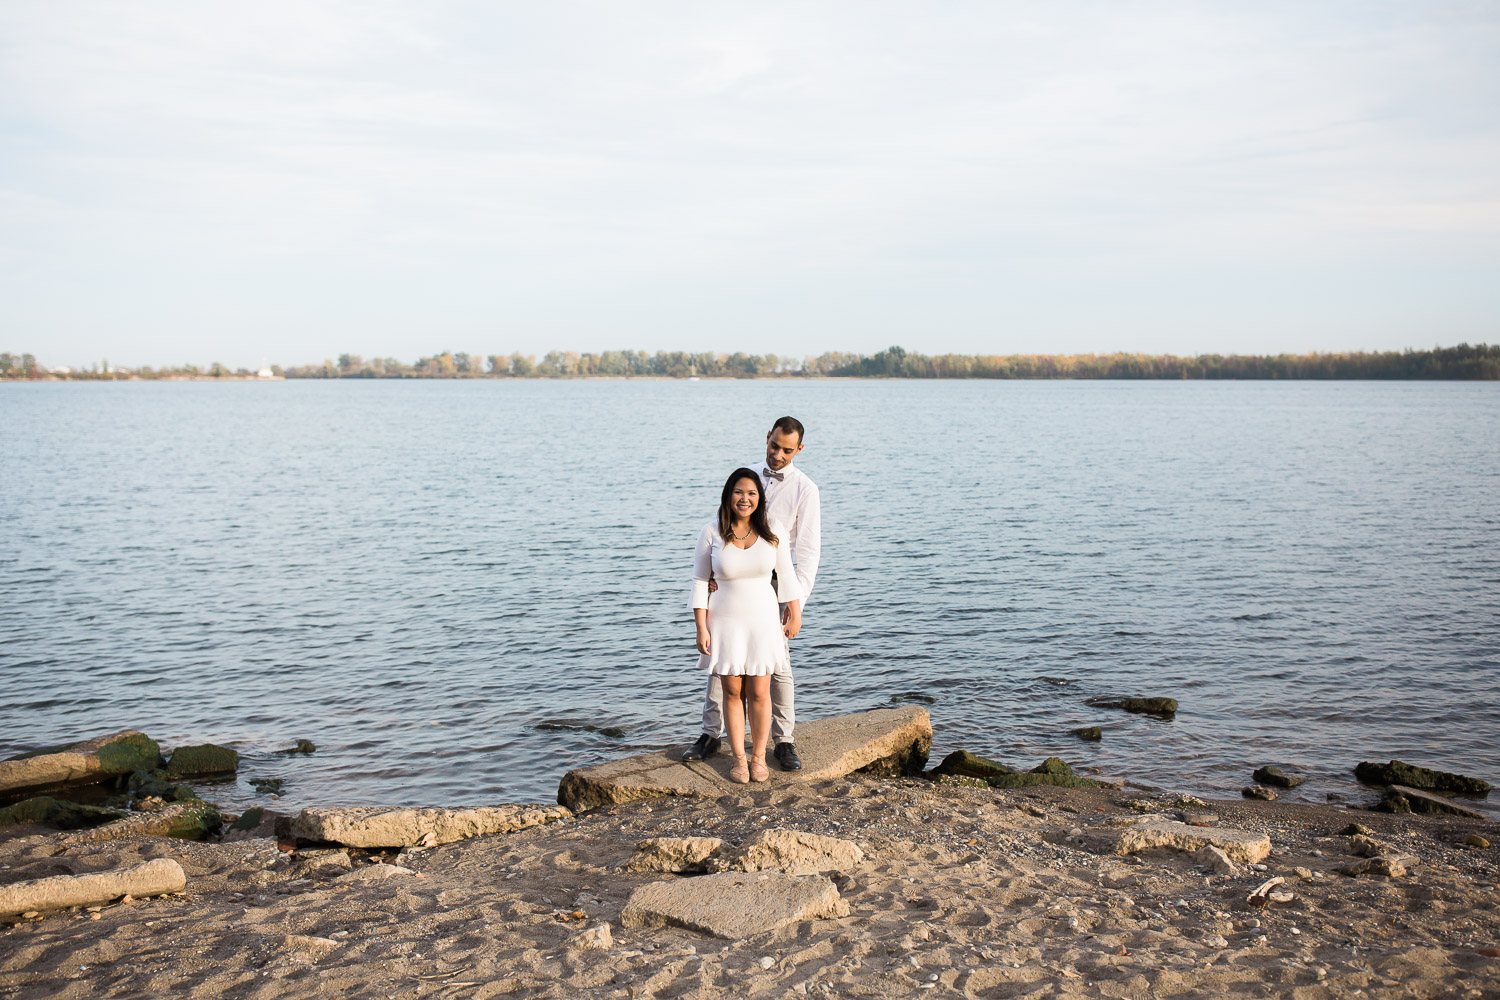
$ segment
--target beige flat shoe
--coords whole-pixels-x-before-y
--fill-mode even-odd
[[[735,783],[749,783],[750,777],[746,757],[741,756],[735,757],[736,763],[729,773],[729,779]]]
[[[750,780],[757,782],[762,782],[768,780],[770,773],[768,766],[762,760],[756,760],[749,763],[749,772]]]

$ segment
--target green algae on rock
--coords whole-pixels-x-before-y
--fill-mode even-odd
[[[1050,785],[1073,788],[1093,788],[1102,787],[1102,783],[1096,780],[1076,776],[1070,766],[1057,757],[1049,757],[1040,765],[1029,772],[998,775],[986,779],[992,788],[1017,788],[1041,785]]]
[[[946,756],[931,772],[933,777],[949,775],[977,778],[988,781],[992,777],[1016,774],[1015,770],[1001,763],[964,750],[956,750]]]
[[[224,774],[237,772],[239,756],[233,749],[211,744],[177,747],[166,767],[166,774],[170,778]]]
[[[1178,709],[1177,699],[1163,697],[1131,697],[1119,698],[1099,697],[1089,699],[1084,703],[1091,707],[1114,708],[1138,714],[1145,714],[1168,718],[1173,717]]]
[[[1071,734],[1082,740],[1087,741],[1098,742],[1102,740],[1102,727],[1097,726],[1075,728],[1069,731]]]
[[[1491,788],[1490,784],[1482,780],[1455,773],[1432,770],[1393,759],[1387,763],[1360,762],[1354,770],[1355,776],[1363,783],[1375,785],[1401,785],[1413,788],[1481,796],[1487,795]]]
[[[81,829],[100,825],[127,816],[126,812],[110,808],[66,801],[47,796],[36,796],[0,809],[0,827],[30,823],[41,824],[64,830]]]
[[[0,762],[0,794],[19,795],[28,790],[97,782],[119,775],[156,767],[160,756],[159,745],[143,733],[136,731],[123,731],[84,741],[30,751]]]

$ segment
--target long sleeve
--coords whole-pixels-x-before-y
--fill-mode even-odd
[[[714,525],[710,523],[705,525],[701,532],[695,548],[694,556],[691,604],[692,609],[707,609],[709,605],[709,594],[708,585],[712,572],[712,560]]]
[[[795,558],[795,571],[800,587],[804,608],[813,588],[820,560],[821,544],[821,518],[819,490],[809,481],[798,500],[795,524],[796,528],[791,553]]]
[[[776,563],[777,599],[782,603],[800,599],[804,596],[800,581],[794,568],[791,550],[792,546],[788,534],[780,523],[772,523],[772,530],[778,537],[779,543],[776,547]]]

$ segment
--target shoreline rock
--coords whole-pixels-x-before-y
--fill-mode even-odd
[[[0,919],[11,918],[30,912],[42,912],[73,907],[107,903],[124,896],[145,897],[183,891],[187,882],[182,866],[170,859],[156,859],[149,862],[118,871],[77,875],[61,875],[0,886]]]
[[[1179,706],[1176,699],[1164,697],[1127,697],[1123,698],[1097,697],[1085,700],[1085,704],[1091,707],[1114,708],[1137,714],[1146,714],[1168,719],[1173,718]]]
[[[1394,759],[1386,763],[1361,762],[1354,769],[1355,778],[1364,783],[1374,785],[1399,785],[1427,791],[1443,791],[1485,797],[1492,788],[1488,782],[1456,773],[1437,771],[1409,764]]]
[[[496,833],[510,833],[572,817],[572,811],[563,806],[506,804],[497,806],[461,808],[311,807],[303,810],[289,824],[288,835],[298,840],[336,843],[355,848],[429,847]]]
[[[160,746],[140,731],[127,730],[70,744],[31,751],[0,762],[0,799],[12,800],[30,797],[54,788],[95,783],[117,776],[156,768],[160,758]]]

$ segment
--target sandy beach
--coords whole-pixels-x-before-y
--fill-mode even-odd
[[[19,998],[186,996],[554,997],[885,996],[1041,997],[1484,997],[1500,995],[1500,861],[1494,848],[1468,845],[1500,840],[1500,824],[1456,817],[1397,816],[1352,809],[1250,801],[1212,802],[1187,814],[1195,822],[1269,835],[1272,849],[1263,866],[1216,875],[1191,855],[1169,850],[1121,856],[1105,846],[1110,830],[1152,814],[1177,819],[1187,798],[1138,791],[1041,787],[1005,791],[944,785],[920,778],[852,777],[707,799],[669,798],[608,807],[548,825],[415,851],[307,853],[265,835],[203,843],[146,838],[59,846],[58,834],[13,836],[0,846],[2,881],[110,869],[157,857],[177,859],[188,876],[186,893],[32,917],[0,931],[0,995]],[[640,841],[657,837],[714,837],[734,845],[770,827],[820,834],[861,845],[863,863],[832,875],[849,915],[801,922],[745,940],[725,940],[677,927],[633,930],[621,924],[621,911],[637,886],[685,876],[620,871]],[[1350,822],[1410,863],[1401,877],[1336,874],[1351,862]],[[1276,875],[1281,900],[1253,906],[1246,896]],[[367,870],[373,861],[396,864],[411,874]]]

